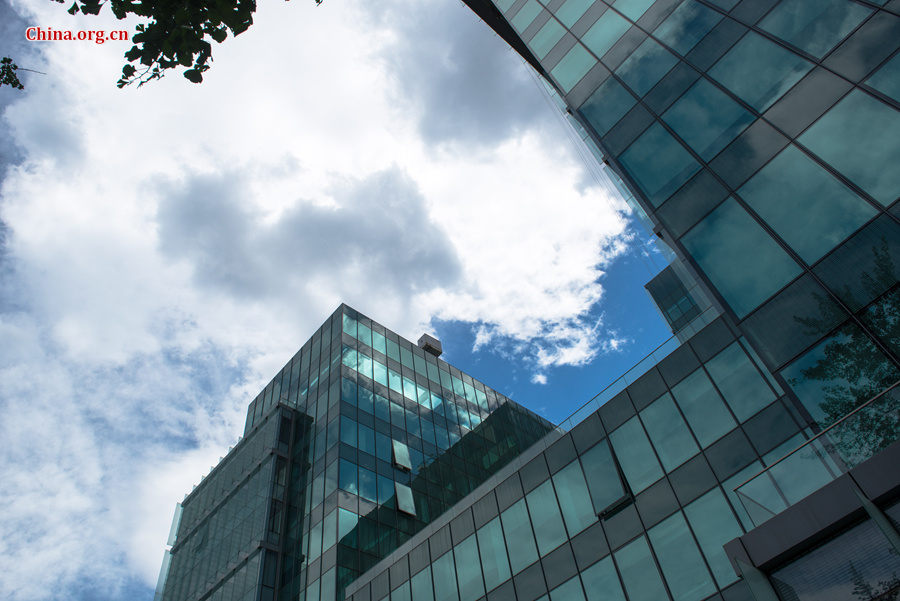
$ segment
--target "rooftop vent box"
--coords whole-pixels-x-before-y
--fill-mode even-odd
[[[419,339],[417,343],[418,347],[438,358],[442,353],[442,346],[440,341],[433,337],[427,334],[423,334]]]

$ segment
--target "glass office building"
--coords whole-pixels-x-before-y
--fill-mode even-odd
[[[672,265],[646,285],[675,336],[556,428],[346,307],[338,311],[250,407],[245,438],[184,502],[158,590],[164,599],[351,601],[803,601],[886,600],[900,597],[900,195],[900,0],[463,0],[538,72],[613,186],[672,253]]]

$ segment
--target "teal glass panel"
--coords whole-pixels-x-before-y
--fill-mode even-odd
[[[504,13],[515,4],[516,0],[493,0],[494,3],[500,11],[502,13]]]
[[[671,471],[696,454],[699,450],[695,441],[677,408],[670,394],[666,393],[640,412],[640,416],[663,465],[667,472]]]
[[[611,4],[633,21],[637,21],[656,0],[616,0]]]
[[[681,512],[677,512],[657,525],[648,530],[649,538],[674,601],[699,601],[716,592],[716,588]]]
[[[400,511],[410,515],[415,516],[416,512],[415,504],[412,490],[409,487],[398,482],[395,482],[395,490],[397,498],[397,506]]]
[[[346,346],[344,346],[342,352],[342,364],[353,370],[357,370],[357,356],[358,354],[356,350]]]
[[[621,164],[633,178],[652,204],[656,208],[688,180],[700,167],[698,163],[683,146],[658,123],[653,123],[620,157]]]
[[[585,601],[585,598],[581,583],[577,575],[549,592],[550,601]]]
[[[339,507],[338,512],[338,540],[345,544],[349,544],[345,539],[355,528],[359,520],[359,516],[353,512]]]
[[[475,536],[470,536],[454,547],[453,553],[455,558],[460,601],[474,601],[485,593],[482,578],[478,549]]]
[[[357,423],[353,420],[345,416],[341,416],[340,433],[340,440],[344,443],[356,448],[357,442]]]
[[[567,28],[571,28],[585,13],[594,3],[594,0],[566,0],[555,12],[557,17]]]
[[[684,511],[719,586],[724,587],[738,579],[723,548],[724,544],[744,534],[722,492],[717,487],[686,506]]]
[[[598,58],[602,58],[606,53],[628,30],[631,26],[629,22],[616,12],[608,9],[588,30],[582,37],[582,41]]]
[[[434,583],[435,601],[459,601],[456,579],[455,569],[452,552],[448,552],[433,562],[432,567],[433,579]]]
[[[900,53],[896,55],[876,71],[865,83],[897,101],[900,102]]]
[[[843,99],[797,139],[886,207],[900,197],[900,170],[894,168],[893,157],[900,156],[900,112],[859,90],[854,90]]]
[[[501,513],[501,520],[506,539],[508,555],[513,574],[517,573],[538,559],[537,551],[525,500],[521,499]]]
[[[380,505],[388,502],[395,493],[394,481],[390,477],[379,474],[377,476],[377,503]]]
[[[536,0],[528,0],[515,15],[510,22],[515,29],[520,33],[524,32],[541,12],[543,8]]]
[[[801,268],[762,228],[734,199],[729,198],[681,238],[682,243],[721,295],[739,317],[743,317],[801,273]]]
[[[796,503],[835,479],[840,473],[831,456],[825,450],[820,440],[807,443],[803,434],[799,433],[764,456],[763,461],[770,467],[766,475],[756,478],[761,480],[768,479],[774,482],[789,504]],[[857,450],[866,452],[881,446],[878,440],[880,432],[872,432],[882,424],[867,423],[861,428],[837,429],[830,432],[831,451],[850,459],[854,456],[859,456]],[[889,435],[891,443],[897,439],[897,430],[895,420],[891,418]],[[742,487],[740,492],[754,501],[753,487]],[[803,445],[803,449],[795,453],[793,452]],[[845,451],[851,452],[845,456]]]
[[[392,458],[392,440],[390,437],[379,432],[376,432],[376,457],[384,461],[390,462]]]
[[[861,319],[889,350],[900,356],[900,288],[896,288],[891,292],[885,295],[871,306],[861,315]]]
[[[372,334],[373,345],[373,349],[383,354],[386,354],[386,340],[383,334],[373,331]]]
[[[649,547],[645,538],[641,537],[630,543],[614,553],[629,601],[659,601],[669,599],[653,560]]]
[[[612,560],[612,556],[608,556],[580,573],[587,595],[587,601],[625,601],[624,594]]]
[[[375,456],[375,433],[373,429],[359,424],[358,431],[359,429],[358,442],[358,449],[371,455]]]
[[[655,30],[654,35],[682,55],[686,55],[723,17],[717,12],[694,0],[686,0]]]
[[[791,144],[740,189],[739,193],[747,202],[808,264],[812,264],[877,214],[877,210]]]
[[[713,4],[727,11],[731,10],[741,0],[708,0]]]
[[[698,369],[672,388],[672,392],[693,431],[704,449],[736,426],[734,419],[729,412],[707,376],[702,369]]]
[[[345,313],[342,313],[342,324],[343,332],[354,338],[356,337],[357,331],[357,323],[356,319]]]
[[[316,580],[311,584],[307,587],[306,592],[305,601],[320,601],[320,581]]]
[[[423,570],[412,576],[411,581],[411,590],[413,599],[417,601],[434,601],[434,595],[432,586],[431,567],[427,565]]]
[[[636,100],[625,87],[612,77],[608,77],[595,91],[581,107],[579,111],[593,128],[599,136],[603,136],[636,104]]]
[[[373,366],[374,377],[374,381],[384,386],[388,386],[388,374],[387,367],[378,361],[374,361]]]
[[[676,102],[663,114],[663,120],[690,146],[705,160],[709,161],[743,131],[756,118],[707,80],[700,79]]]
[[[581,456],[581,460],[590,494],[594,504],[595,513],[599,513],[624,496],[625,491],[609,447],[608,441],[603,440]]]
[[[576,43],[569,51],[551,71],[551,76],[555,79],[562,89],[564,93],[568,93],[587,73],[597,62],[595,58],[582,46]]]
[[[539,552],[542,557],[556,548],[566,540],[566,533],[554,491],[550,479],[526,495],[527,504]]]
[[[814,56],[820,58],[834,47],[873,11],[857,3],[844,0],[782,0],[759,24],[760,28],[788,42]]]
[[[332,511],[323,519],[323,550],[326,550],[333,546],[336,542],[337,528],[337,511]]]
[[[609,436],[613,449],[633,493],[637,494],[664,475],[654,453],[653,449],[645,433],[637,416],[627,421]]]
[[[358,494],[358,483],[357,466],[354,464],[344,459],[340,459],[339,478],[339,487],[344,490],[352,494]]]
[[[411,601],[410,583],[407,581],[391,592],[390,597],[390,601]]]
[[[376,475],[373,471],[360,467],[359,470],[359,495],[365,499],[374,503],[377,503],[377,492]]]
[[[496,517],[477,530],[476,534],[481,553],[481,565],[484,577],[485,585],[488,591],[493,589],[510,578],[511,574],[501,526],[500,518]]]
[[[551,18],[534,36],[528,43],[528,45],[538,59],[543,60],[550,51],[563,36],[566,30],[556,20]]]
[[[814,65],[798,55],[753,32],[748,32],[733,48],[708,71],[709,75],[718,81],[758,111],[763,112],[777,100],[805,75]]]
[[[761,523],[770,516],[779,513],[786,508],[785,502],[770,477],[761,477],[748,481],[765,469],[761,461],[755,461],[721,484],[744,529],[748,531],[754,528],[756,523]],[[740,494],[734,490],[740,486]],[[762,519],[754,520],[758,516]]]
[[[393,457],[395,465],[410,470],[412,469],[412,464],[410,460],[409,449],[404,443],[396,440],[392,440],[393,452]]]
[[[619,66],[616,72],[623,81],[640,97],[644,96],[679,60],[674,55],[653,39],[648,38]]]
[[[568,534],[570,538],[597,521],[583,472],[577,458],[551,477],[553,482],[562,512]]]
[[[774,400],[775,395],[748,357],[739,343],[734,342],[706,363],[706,367],[715,383],[739,421],[743,422]]]
[[[828,338],[806,353],[780,372],[801,402],[822,428],[826,427],[843,417],[859,405],[870,399],[900,378],[900,372],[857,326],[850,324],[836,334]],[[868,426],[862,424],[863,431]]]

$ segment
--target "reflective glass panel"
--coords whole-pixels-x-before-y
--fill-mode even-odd
[[[900,156],[900,112],[858,89],[850,93],[797,139],[885,206],[890,204],[900,196],[900,170],[894,168],[893,157]]]
[[[609,438],[632,492],[636,494],[660,478],[663,474],[652,448],[637,416],[630,419],[611,434]]]
[[[869,85],[897,101],[900,102],[900,54],[897,54],[871,76],[866,82]]]
[[[457,590],[456,578],[452,552],[447,552],[432,563],[432,570],[434,583],[435,601],[459,601]]]
[[[778,155],[738,191],[747,202],[808,264],[812,264],[877,214],[876,209],[831,175],[792,144]]]
[[[556,490],[566,527],[570,538],[597,521],[583,472],[577,459],[552,476],[553,483]]]
[[[481,563],[486,587],[488,592],[510,578],[511,573],[504,542],[503,534],[499,516],[490,521],[477,531],[478,544],[481,551]]]
[[[753,116],[707,80],[700,78],[663,116],[664,121],[703,158],[708,161],[717,154],[754,120]]]
[[[634,179],[653,205],[657,207],[688,180],[700,167],[687,150],[658,123],[653,123],[620,157],[621,164]]]
[[[555,12],[557,17],[566,27],[571,28],[584,14],[587,10],[594,2],[594,0],[566,0]]]
[[[547,54],[565,34],[565,30],[556,20],[551,18],[535,35],[527,44],[532,50],[539,60],[543,60]]]
[[[783,0],[759,23],[760,27],[814,56],[820,58],[835,46],[863,20],[873,11],[859,4],[845,0]]]
[[[398,508],[400,511],[408,514],[414,516],[416,515],[416,510],[412,490],[407,486],[395,481],[395,486],[397,498]]]
[[[628,57],[616,71],[623,81],[639,96],[643,96],[679,61],[674,55],[653,39],[648,38]]]
[[[670,394],[666,393],[643,410],[640,415],[645,427],[666,471],[671,471],[688,459],[696,454],[699,450],[695,441],[677,408]]]
[[[616,12],[608,9],[588,30],[582,37],[582,41],[598,58],[602,58],[606,53],[621,37],[630,27],[629,22]]]
[[[812,68],[812,64],[794,53],[751,31],[746,34],[732,49],[709,70],[710,76],[717,80],[758,111],[763,112],[794,85]]]
[[[413,599],[417,601],[433,601],[434,597],[432,585],[431,572],[431,567],[426,565],[426,568],[411,577],[411,590]]]
[[[738,342],[735,342],[706,363],[706,367],[716,385],[739,420],[744,421],[774,400],[775,396],[742,348]]]
[[[709,215],[682,237],[682,243],[722,296],[740,319],[797,276],[801,270],[799,266],[750,216],[734,199],[730,197]]]
[[[587,601],[625,601],[624,594],[612,560],[612,556],[608,556],[580,573],[587,595]]]
[[[527,503],[539,551],[541,556],[545,555],[563,543],[566,539],[566,533],[554,491],[550,479],[526,495]]]
[[[626,592],[630,601],[658,601],[668,599],[668,597],[651,555],[646,539],[642,536],[619,550],[614,555],[619,568]]]
[[[454,547],[453,553],[455,558],[460,601],[473,601],[485,593],[482,577],[477,545],[475,536],[470,536]]]
[[[723,548],[724,544],[744,533],[743,532],[720,489],[716,487],[685,507],[684,511],[719,586],[724,587],[738,579]]]
[[[672,388],[672,392],[694,433],[704,448],[716,440],[736,426],[734,419],[729,412],[707,376],[702,369],[698,369]]]
[[[410,582],[405,582],[397,588],[391,592],[390,597],[390,601],[411,601]]]
[[[680,511],[648,530],[648,536],[658,559],[663,574],[675,601],[698,601],[715,592],[715,587],[685,520]]]
[[[614,77],[609,77],[597,89],[580,108],[580,112],[599,135],[603,136],[637,103],[634,98]]]
[[[538,559],[537,551],[527,510],[525,500],[521,499],[501,513],[501,520],[506,539],[508,554],[513,574],[517,573]]]
[[[594,504],[595,512],[599,513],[624,496],[625,491],[616,467],[607,441],[603,440],[581,456],[581,460],[591,496]]]
[[[611,4],[633,21],[637,21],[656,0],[616,0]]]
[[[584,601],[585,599],[581,584],[577,575],[549,592],[550,601]]]
[[[686,54],[723,18],[721,14],[694,0],[686,0],[655,30],[654,35],[682,55]]]
[[[510,22],[516,30],[520,33],[524,32],[528,27],[541,12],[543,7],[535,0],[528,0],[520,9],[512,19]]]
[[[562,89],[564,93],[568,93],[587,73],[597,62],[595,58],[581,45],[577,43],[560,61],[551,71],[551,75],[555,79]]]

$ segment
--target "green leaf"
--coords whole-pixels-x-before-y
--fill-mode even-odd
[[[193,83],[201,83],[203,78],[202,74],[199,70],[195,69],[187,70],[183,73],[184,77]]]
[[[79,7],[77,3],[78,2],[74,2],[72,6],[67,11],[70,15],[74,15],[79,12]]]

